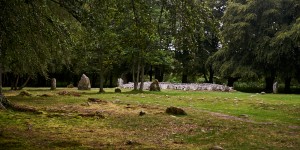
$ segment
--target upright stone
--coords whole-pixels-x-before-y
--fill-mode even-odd
[[[91,88],[91,86],[89,78],[84,74],[81,76],[81,79],[78,84],[78,90],[90,90]]]
[[[124,82],[122,78],[118,78],[118,87],[122,87]]]
[[[160,91],[160,88],[159,83],[157,79],[155,79],[150,85],[150,91]]]
[[[276,81],[273,85],[273,93],[276,94],[278,93],[278,83]]]
[[[57,79],[53,78],[51,80],[51,90],[55,90],[56,88],[56,80]]]

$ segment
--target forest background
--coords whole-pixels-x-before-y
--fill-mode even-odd
[[[235,88],[242,87],[256,87],[256,90],[272,91],[272,84],[277,81],[282,88],[281,92],[294,92],[300,81],[300,1],[296,0],[121,0],[38,0],[0,0],[0,94],[4,85],[16,90],[29,86],[41,87],[50,86],[50,78],[56,78],[58,86],[66,87],[70,83],[76,85],[83,73],[89,75],[93,87],[99,87],[99,92],[104,92],[103,87],[115,87],[117,78],[121,77],[127,82],[135,82],[134,90],[142,89],[143,83],[139,88],[137,83],[141,81],[151,81],[156,78],[160,81],[189,83],[200,82],[226,84]]]

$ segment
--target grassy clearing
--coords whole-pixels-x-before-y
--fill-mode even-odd
[[[209,92],[175,91],[151,92],[138,93],[123,89],[123,93],[114,93],[112,89],[106,89],[106,93],[98,94],[96,89],[89,91],[78,91],[74,89],[60,89],[53,91],[42,88],[26,88],[33,96],[18,96],[19,92],[5,91],[5,94],[14,104],[36,108],[41,113],[20,112],[8,110],[0,112],[0,149],[124,149],[208,149],[217,145],[227,149],[300,149],[300,95],[260,94]],[[187,112],[188,116],[173,116],[165,113],[165,109],[170,106],[181,107]],[[56,94],[62,91],[67,91],[74,94],[64,96]],[[98,98],[100,102],[88,102],[88,98]],[[140,111],[146,112],[145,116],[139,116]]]

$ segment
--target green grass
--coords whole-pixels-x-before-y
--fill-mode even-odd
[[[216,145],[229,149],[300,149],[300,95],[264,94],[266,95],[235,92],[231,93],[217,92],[204,92],[165,90],[161,92],[152,92],[146,91],[142,93],[134,92],[123,88],[121,93],[113,93],[114,89],[105,89],[106,93],[100,95],[97,88],[90,91],[78,91],[74,89],[59,89],[52,91],[45,88],[25,88],[33,95],[30,97],[18,96],[19,91],[5,91],[4,93],[10,101],[18,105],[36,108],[41,114],[8,110],[0,112],[0,149],[208,149]],[[173,116],[165,113],[165,109],[170,106],[176,106],[182,108],[187,112],[188,116]],[[81,97],[71,96],[61,96],[56,93],[64,90],[79,93]],[[106,102],[100,103],[87,103],[89,98],[97,98]],[[86,115],[100,113],[103,117]],[[142,116],[138,115],[140,111],[145,111],[146,115]],[[39,96],[47,93],[50,97]]]

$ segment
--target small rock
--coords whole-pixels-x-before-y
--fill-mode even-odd
[[[134,143],[134,141],[130,140],[129,140],[124,143],[127,145],[133,145]]]
[[[91,106],[92,105],[88,102],[87,101],[87,106]]]
[[[166,113],[168,114],[175,115],[187,115],[187,114],[183,109],[175,107],[169,107],[166,109]]]
[[[245,114],[241,114],[240,116],[239,114],[239,117],[244,118],[249,118],[249,115]]]
[[[69,95],[71,94],[67,91],[61,91],[56,94],[60,95]]]
[[[117,99],[112,102],[114,103],[120,103],[122,102],[118,99]]]
[[[146,114],[146,112],[142,111],[140,111],[139,114],[139,116],[142,116]]]
[[[115,93],[121,93],[121,89],[120,88],[116,88],[115,91]]]
[[[71,82],[71,84],[67,85],[67,88],[74,88],[74,86]]]
[[[21,96],[32,96],[32,94],[27,91],[22,91],[18,94]]]
[[[88,102],[92,102],[101,103],[105,104],[108,103],[107,101],[98,99],[96,98],[88,98]]]
[[[38,96],[42,97],[51,97],[53,95],[45,94],[43,94]]]
[[[264,91],[260,93],[263,95],[266,94]]]
[[[225,149],[219,146],[214,146],[209,149],[210,150],[223,150]]]

